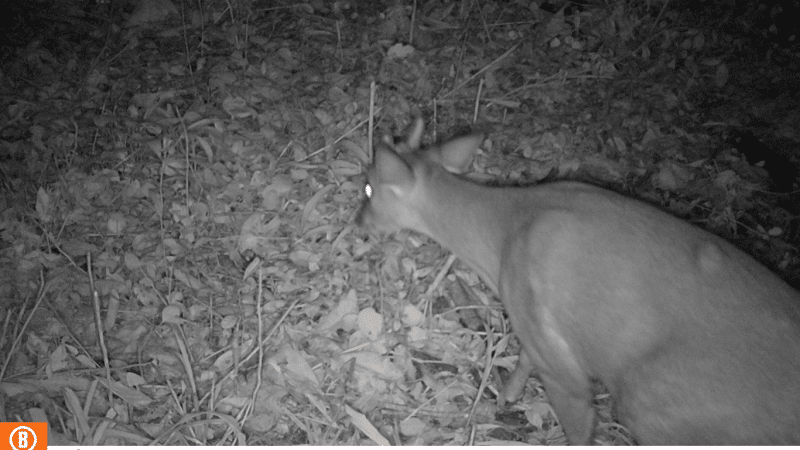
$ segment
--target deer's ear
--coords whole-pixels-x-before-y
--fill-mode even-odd
[[[440,165],[450,172],[459,174],[466,172],[469,167],[473,157],[483,140],[483,135],[468,135],[451,140],[443,144],[437,149],[431,149],[430,151],[437,151],[435,157]]]
[[[417,117],[412,127],[406,140],[406,145],[410,150],[415,151],[420,148],[421,140],[424,130],[424,123],[422,117]]]

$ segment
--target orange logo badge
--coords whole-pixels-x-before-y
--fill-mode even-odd
[[[0,422],[0,449],[21,450],[47,450],[47,423],[43,422]]]

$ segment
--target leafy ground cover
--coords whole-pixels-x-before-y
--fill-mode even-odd
[[[795,284],[800,273],[796,150],[799,144],[797,2],[561,1],[306,2],[213,1],[181,4],[150,0],[107,4],[64,0],[56,2],[12,2],[2,45],[0,83],[0,421],[48,421],[52,444],[383,444],[431,445],[566,442],[540,385],[532,378],[522,402],[500,411],[493,400],[518,351],[499,304],[471,272],[426,238],[406,232],[376,240],[354,226],[372,137],[400,134],[418,114],[427,119],[430,143],[474,129],[487,138],[472,171],[480,178],[527,184],[561,177],[588,180],[657,204],[736,243]],[[598,444],[627,444],[633,441],[614,420],[611,399],[598,387]]]

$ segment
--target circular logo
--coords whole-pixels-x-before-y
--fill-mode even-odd
[[[9,444],[13,450],[32,450],[35,448],[37,441],[37,437],[35,432],[30,428],[26,426],[19,426],[13,430],[9,437]],[[15,437],[17,437],[19,433],[23,433],[19,437],[18,442],[24,444],[28,445],[24,445],[20,448],[17,447],[14,442]],[[29,436],[32,437],[33,441],[32,443],[28,443]],[[30,435],[26,434],[30,432]],[[23,432],[27,431],[27,433]]]

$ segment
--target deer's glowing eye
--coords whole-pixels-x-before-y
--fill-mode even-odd
[[[370,199],[372,195],[373,191],[371,186],[368,182],[366,185],[365,183],[364,191],[367,198]]]

